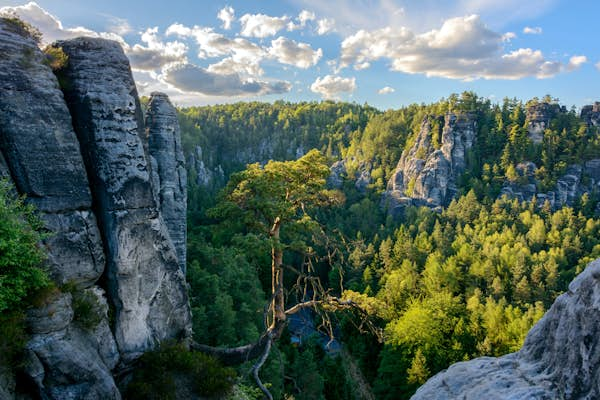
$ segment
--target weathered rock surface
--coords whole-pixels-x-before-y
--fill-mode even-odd
[[[535,196],[538,206],[542,206],[547,200],[553,209],[557,209],[564,206],[574,206],[578,200],[585,194],[591,195],[595,193],[600,193],[600,159],[593,159],[586,162],[582,165],[577,164],[571,165],[567,168],[563,176],[558,179],[552,191],[544,192],[540,192],[537,190],[539,183],[535,177],[535,173],[537,169],[536,165],[531,162],[520,163],[516,167],[516,171],[519,176],[518,182],[506,181],[499,195],[517,199],[520,201],[531,201]]]
[[[600,127],[600,102],[596,102],[592,105],[587,105],[582,108],[581,113],[581,119],[585,121],[589,126]]]
[[[544,131],[549,128],[551,119],[555,118],[560,112],[566,112],[565,108],[553,103],[540,102],[527,106],[526,115],[526,121],[528,136],[534,143],[542,143]]]
[[[158,209],[152,189],[150,169],[142,141],[143,129],[142,113],[128,60],[117,42],[92,38],[78,38],[71,40],[58,42],[53,45],[62,48],[69,58],[68,66],[61,72],[61,79],[65,82],[64,91],[92,186],[96,212],[106,251],[108,292],[115,309],[115,336],[122,358],[127,362],[164,339],[190,336],[191,320],[184,276],[180,268],[173,244]]]
[[[435,207],[447,205],[457,192],[457,179],[465,170],[467,163],[467,155],[476,138],[477,126],[475,114],[458,114],[448,113],[442,119],[431,116],[425,117],[413,146],[403,152],[395,172],[389,182],[385,199],[388,208],[393,214],[407,204],[424,205]],[[433,132],[436,126],[440,126],[442,122],[443,126],[440,132]],[[441,138],[439,143],[435,143],[435,137]]]
[[[586,269],[570,284],[567,292],[559,297],[545,315],[530,331],[521,350],[517,352],[498,358],[485,357],[455,364],[448,369],[434,376],[420,388],[412,398],[414,400],[425,399],[429,400],[442,399],[486,399],[490,400],[523,399],[600,399],[600,351],[598,345],[600,334],[600,259],[588,264]]]
[[[61,283],[71,280],[83,286],[91,286],[100,276],[104,268],[104,260],[95,217],[90,211],[92,201],[88,182],[77,139],[73,130],[69,113],[56,78],[49,67],[44,64],[44,56],[32,39],[22,36],[10,22],[0,18],[0,77],[0,151],[4,156],[6,165],[19,192],[27,195],[27,199],[42,211],[41,218],[53,235],[47,241],[49,252],[48,264],[52,276]]]
[[[181,144],[181,135],[176,110],[165,94],[154,91],[151,95],[145,120],[146,132],[149,144],[149,154],[153,161],[153,167],[152,172],[155,177],[153,180],[161,213],[176,251],[180,266],[185,275],[186,265],[186,239],[187,185],[187,175],[183,150]]]
[[[94,285],[103,272],[105,264],[102,244],[95,216],[91,211],[92,197],[77,138],[73,130],[68,109],[56,78],[49,67],[44,64],[45,57],[34,41],[25,35],[11,22],[0,18],[0,167],[0,176],[10,179],[18,192],[27,196],[27,201],[35,206],[46,229],[52,233],[43,242],[47,255],[47,265],[51,276],[59,285],[69,282],[74,283],[78,290]],[[77,356],[66,351],[59,365],[38,362],[28,366],[27,370],[32,372],[31,379],[40,384],[35,389],[40,397],[52,399],[66,398],[62,392],[73,390],[78,385],[77,372],[80,366],[75,359],[82,356],[89,363],[97,365],[95,378],[85,386],[90,393],[96,393],[95,398],[108,398],[116,389],[109,368],[89,344],[92,339],[88,332],[81,332]],[[51,345],[57,335],[68,330],[74,315],[70,294],[59,294],[42,307],[28,311],[27,321],[29,330],[34,336],[27,347],[44,347],[47,360],[58,356],[52,350],[63,351]],[[46,381],[37,379],[51,374],[54,378]],[[109,329],[105,341],[114,341]],[[106,314],[104,324],[108,327]]]

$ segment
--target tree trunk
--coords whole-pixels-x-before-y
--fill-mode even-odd
[[[279,217],[277,217],[269,233],[273,241],[272,248],[272,315],[273,319],[269,328],[272,330],[286,320],[285,308],[284,289],[283,262],[283,253],[280,242],[280,231],[281,221]]]

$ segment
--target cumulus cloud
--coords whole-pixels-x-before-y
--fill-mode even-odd
[[[313,21],[317,18],[316,17],[315,13],[307,10],[302,10],[299,14],[296,20],[299,23],[295,23],[292,21],[288,22],[288,23],[287,27],[288,31],[292,31],[306,27],[306,26],[309,21]]]
[[[395,91],[395,89],[391,87],[387,86],[384,87],[378,90],[378,94],[382,94],[382,95],[394,93]]]
[[[489,29],[477,15],[447,19],[441,27],[421,34],[416,34],[405,27],[393,28],[389,27],[372,31],[361,30],[345,39],[342,43],[340,66],[345,67],[352,65],[360,67],[365,63],[381,59],[388,59],[392,70],[406,73],[466,80],[482,79],[517,79],[530,76],[541,78],[547,78],[569,69],[569,66],[556,61],[548,61],[540,50],[520,49],[507,53],[503,53],[503,43],[506,37]]]
[[[323,54],[321,49],[313,50],[309,44],[305,43],[300,43],[290,39],[281,36],[271,42],[271,46],[268,50],[270,56],[276,59],[281,63],[286,64],[293,65],[299,68],[305,69],[310,67],[316,65],[321,58]]]
[[[222,27],[227,30],[231,29],[231,25],[235,20],[235,13],[234,9],[230,6],[226,6],[218,12],[217,17],[217,18],[223,22]]]
[[[239,96],[250,95],[255,96],[260,95],[277,94],[289,92],[291,88],[291,83],[284,81],[262,81],[250,79],[243,79],[237,74],[232,74],[224,75],[215,73],[195,65],[187,63],[170,65],[163,72],[161,78],[163,81],[184,92],[193,92],[207,95],[218,96]]]
[[[543,31],[541,27],[528,27],[528,26],[523,29],[523,33],[525,34],[529,34],[536,35],[542,34]]]
[[[25,21],[38,28],[43,35],[42,39],[43,43],[50,43],[57,40],[69,39],[81,36],[103,37],[121,42],[123,45],[124,41],[119,35],[112,33],[99,33],[83,27],[65,28],[57,18],[49,13],[34,2],[30,2],[24,5],[12,7],[4,7],[0,8],[0,13],[14,13]]]
[[[274,17],[258,13],[260,14],[244,14],[240,19],[242,27],[240,33],[242,36],[251,37],[264,38],[269,36],[273,36],[286,27],[290,21],[289,17],[285,16],[279,17]]]
[[[130,60],[133,69],[152,71],[153,70],[158,70],[171,63],[178,62],[185,62],[188,49],[186,45],[180,42],[176,41],[164,43],[158,37],[158,27],[148,28],[141,36],[142,42],[146,43],[146,47],[136,43],[133,47],[126,46],[125,51]]]
[[[317,21],[317,29],[316,31],[318,35],[323,35],[334,31],[335,27],[335,20],[333,19],[328,18],[324,18]]]
[[[320,94],[323,98],[330,99],[337,98],[340,93],[352,93],[356,88],[356,82],[355,78],[344,78],[339,76],[327,75],[324,78],[318,77],[312,84],[310,88],[312,92]]]
[[[569,61],[568,65],[568,69],[570,70],[574,70],[579,68],[588,61],[587,57],[582,55],[578,55],[580,56],[572,56]]]
[[[195,26],[191,28],[180,24],[172,24],[166,31],[166,35],[176,35],[180,37],[189,37],[194,38],[199,47],[198,57],[202,59],[220,57],[226,57],[217,63],[210,66],[212,71],[222,73],[239,73],[253,75],[262,75],[263,71],[260,67],[260,63],[268,54],[262,47],[243,38],[229,38],[219,33],[214,32],[213,28]]]
[[[506,32],[506,33],[502,35],[502,41],[505,42],[509,42],[517,37],[517,35],[513,32]]]

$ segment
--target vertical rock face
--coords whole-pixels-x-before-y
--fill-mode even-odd
[[[187,174],[185,166],[185,161],[181,144],[181,136],[176,111],[166,95],[157,91],[151,94],[145,121],[147,135],[149,144],[149,154],[153,161],[154,188],[157,193],[157,200],[164,220],[175,248],[181,269],[185,275],[186,259],[186,222],[187,200]]]
[[[57,81],[50,68],[43,63],[44,57],[34,41],[21,35],[9,21],[0,18],[0,83],[0,150],[4,156],[7,168],[19,192],[27,195],[28,201],[32,203],[42,212],[41,216],[47,227],[53,234],[47,241],[49,251],[49,266],[52,276],[59,282],[73,281],[83,286],[89,286],[99,278],[104,268],[104,257],[95,217],[90,211],[91,199],[87,177],[69,114]]]
[[[102,244],[95,217],[91,210],[91,194],[77,139],[72,127],[70,115],[56,78],[44,61],[45,57],[34,42],[9,20],[0,18],[0,143],[0,177],[9,178],[19,192],[27,196],[27,201],[35,205],[45,226],[52,233],[44,241],[48,256],[47,265],[52,278],[59,284],[73,282],[80,291],[93,285],[102,274],[105,264]],[[72,324],[74,314],[69,294],[50,299],[44,308],[29,311],[28,326],[33,336],[27,346],[30,359],[34,361],[28,370],[40,397],[53,399],[72,398],[68,396],[74,387],[70,385],[82,370],[76,358],[81,356],[90,365],[94,365],[93,375],[81,380],[81,389],[97,394],[93,398],[116,398],[120,397],[110,372],[118,360],[118,353],[114,353],[110,362],[98,353],[98,337],[82,330],[76,337],[67,333],[76,329]],[[106,347],[116,346],[110,330],[101,340]],[[57,363],[56,357],[64,352],[62,360]],[[73,355],[74,346],[79,350],[79,354]],[[102,323],[108,327],[106,317]]]
[[[180,268],[176,253],[153,195],[150,169],[141,138],[143,134],[143,122],[136,89],[127,58],[118,43],[101,39],[78,38],[71,40],[58,42],[53,45],[62,48],[69,58],[68,66],[61,72],[63,88],[80,144],[91,184],[95,210],[106,250],[108,293],[115,307],[115,335],[119,350],[125,361],[131,360],[163,339],[190,336],[191,320],[186,290],[185,278]]]
[[[420,388],[412,398],[413,400],[458,399],[486,399],[490,400],[511,399],[600,399],[600,259],[588,264],[586,269],[570,284],[568,292],[560,296],[546,314],[530,331],[521,350],[517,352],[498,358],[485,357],[452,365],[449,369],[434,376]]]
[[[476,137],[477,128],[476,117],[470,114],[457,114],[449,113],[442,119],[431,116],[426,117],[423,122],[414,144],[410,149],[404,151],[394,174],[388,183],[388,189],[386,196],[388,207],[391,211],[405,204],[427,205],[434,207],[447,205],[457,192],[456,181],[466,168],[468,151],[472,147]],[[443,122],[443,128],[434,132]]]
[[[581,119],[585,121],[589,126],[600,127],[600,102],[596,102],[592,105],[587,105],[582,108],[581,113]]]
[[[544,131],[549,128],[551,119],[556,117],[560,112],[566,112],[566,109],[562,108],[557,104],[553,104],[543,102],[539,103],[536,103],[527,107],[526,114],[526,121],[528,136],[534,143],[542,143]]]

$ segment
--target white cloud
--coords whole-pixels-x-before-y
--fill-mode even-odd
[[[326,99],[332,99],[337,98],[340,93],[352,93],[356,88],[356,82],[355,78],[347,78],[331,75],[327,75],[323,78],[319,77],[314,81],[310,87],[311,91],[319,94]]]
[[[323,54],[321,49],[313,50],[309,44],[305,43],[299,43],[293,40],[281,36],[271,42],[271,46],[268,50],[270,56],[278,60],[280,63],[297,66],[296,67],[305,69],[317,64]]]
[[[298,16],[297,18],[301,25],[301,26],[305,26],[308,21],[312,21],[316,19],[316,16],[314,12],[310,12],[306,10],[302,10]]]
[[[30,2],[24,5],[13,7],[4,7],[0,8],[0,13],[13,13],[17,15],[25,21],[38,28],[43,35],[42,39],[43,43],[50,43],[54,41],[74,38],[80,36],[84,36],[103,37],[115,40],[124,43],[123,39],[119,36],[113,33],[99,33],[83,27],[67,28],[63,27],[62,22],[34,2]]]
[[[288,16],[274,17],[263,14],[244,14],[240,19],[242,26],[240,33],[242,36],[251,37],[264,38],[270,36],[274,36],[279,31],[285,28],[290,21]]]
[[[287,27],[287,31],[292,31],[304,28],[309,21],[315,21],[316,17],[315,13],[306,10],[302,10],[296,18],[297,24],[292,21],[288,22]]]
[[[191,92],[214,96],[254,96],[285,93],[290,91],[291,87],[291,83],[284,81],[262,81],[250,79],[243,79],[237,74],[232,74],[224,75],[215,73],[208,70],[192,64],[185,63],[172,65],[166,68],[161,76],[161,80],[184,92]]]
[[[184,62],[186,59],[186,54],[188,50],[187,46],[180,42],[176,41],[164,43],[157,37],[158,27],[153,28],[148,28],[141,36],[142,42],[146,43],[146,47],[136,43],[133,47],[125,46],[125,51],[130,60],[133,69],[151,71],[160,69],[166,65],[175,62]]]
[[[317,21],[317,29],[316,31],[318,35],[323,35],[334,31],[335,27],[335,19],[324,18]]]
[[[126,19],[113,16],[109,16],[110,21],[110,25],[108,27],[109,31],[121,36],[132,32],[134,30]]]
[[[217,18],[223,22],[224,23],[222,25],[223,29],[227,30],[231,29],[231,25],[235,20],[235,13],[234,9],[230,6],[226,6],[218,12],[217,17]]]
[[[505,36],[493,31],[482,22],[478,15],[447,19],[439,29],[434,29],[424,33],[417,34],[405,27],[393,28],[389,27],[373,31],[361,30],[345,39],[342,43],[340,67],[354,65],[360,67],[366,62],[382,59],[389,59],[392,70],[406,73],[466,80],[482,79],[517,79],[529,76],[544,78],[553,76],[568,69],[568,66],[556,61],[548,61],[539,50],[519,49],[503,55],[503,43]]]
[[[212,28],[202,27],[195,26],[191,28],[180,24],[173,24],[166,30],[166,35],[176,35],[182,37],[189,37],[194,38],[199,47],[198,57],[202,59],[220,57],[227,57],[216,64],[214,64],[209,67],[212,71],[217,71],[225,73],[239,73],[251,75],[262,75],[263,71],[260,67],[260,62],[267,56],[267,52],[262,47],[243,38],[229,38],[219,33],[214,32]]]
[[[514,39],[518,37],[517,36],[514,32],[506,32],[506,33],[502,35],[502,41],[505,42],[509,42]]]
[[[566,67],[570,70],[574,70],[580,68],[585,62],[586,64],[588,60],[586,56],[580,55],[578,56],[572,56],[569,60],[568,67]]]
[[[531,27],[527,26],[523,29],[523,33],[525,34],[529,34],[536,35],[542,34],[543,31],[541,27]]]
[[[387,86],[384,87],[378,90],[378,94],[382,94],[382,95],[394,93],[395,91],[395,89],[391,87]]]
[[[600,62],[597,62],[595,65],[595,66],[600,72]]]

